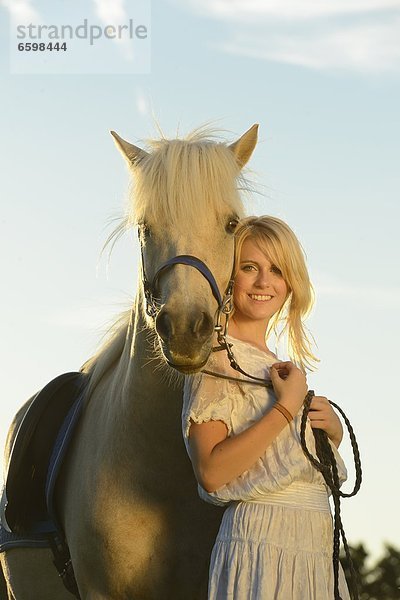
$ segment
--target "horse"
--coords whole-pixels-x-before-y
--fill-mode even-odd
[[[151,141],[146,150],[131,144],[112,131],[116,145],[127,163],[133,183],[128,209],[118,231],[134,226],[138,227],[142,258],[137,291],[132,308],[120,317],[108,339],[98,351],[80,370],[89,377],[82,414],[55,486],[57,512],[69,549],[80,598],[87,600],[199,600],[206,598],[209,558],[223,510],[199,500],[196,481],[182,441],[181,418],[183,375],[200,371],[206,364],[214,344],[216,316],[219,312],[218,290],[225,290],[231,278],[234,258],[234,228],[244,213],[241,191],[246,184],[242,171],[256,146],[258,125],[254,126],[231,144],[210,138],[208,130],[197,130],[183,139],[160,139]],[[63,586],[52,563],[50,548],[13,548],[2,553],[1,562],[10,600],[67,600],[73,597]],[[26,410],[26,404],[15,417],[8,436],[5,457],[9,457],[16,431]],[[189,255],[193,262],[182,260]]]

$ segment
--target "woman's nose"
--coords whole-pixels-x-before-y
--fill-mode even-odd
[[[267,287],[270,285],[271,281],[271,274],[268,269],[268,271],[259,271],[256,283],[257,286],[262,288]]]

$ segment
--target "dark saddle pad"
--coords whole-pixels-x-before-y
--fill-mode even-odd
[[[1,503],[1,519],[3,526],[13,533],[21,534],[32,531],[35,523],[48,522],[49,517],[46,499],[46,482],[54,447],[68,415],[82,396],[87,382],[87,376],[78,372],[71,372],[59,376],[46,385],[31,401],[18,429],[13,445],[8,465],[6,465],[6,476]]]

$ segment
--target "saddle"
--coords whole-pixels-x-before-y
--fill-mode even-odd
[[[16,537],[21,536],[26,538],[30,534],[48,533],[59,529],[52,499],[55,482],[62,459],[65,453],[81,411],[83,398],[87,382],[87,376],[77,371],[60,375],[49,383],[33,397],[19,426],[6,467],[6,478],[1,500],[0,524],[2,528]]]

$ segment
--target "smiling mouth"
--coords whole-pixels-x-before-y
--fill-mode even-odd
[[[249,297],[254,300],[259,301],[268,301],[272,299],[274,297],[270,295],[251,294],[249,294]]]

